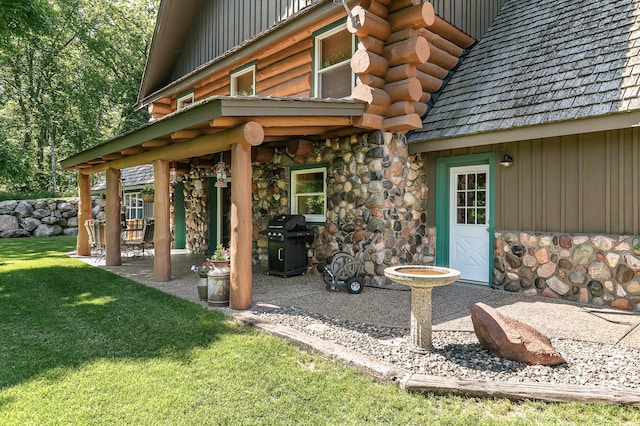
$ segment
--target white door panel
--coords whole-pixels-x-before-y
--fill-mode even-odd
[[[450,168],[450,221],[449,266],[461,272],[461,279],[487,283],[489,275],[489,202],[489,165],[478,165]]]

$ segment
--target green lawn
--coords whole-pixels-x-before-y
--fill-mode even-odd
[[[274,337],[236,325],[226,317],[65,256],[75,246],[75,239],[66,237],[0,240],[0,425],[92,424],[176,425],[185,424],[306,424],[341,425],[383,424],[387,425],[456,424],[639,424],[640,416],[637,409],[617,406],[571,404],[515,403],[504,400],[484,400],[407,394],[388,383],[379,383],[351,369],[300,351]]]

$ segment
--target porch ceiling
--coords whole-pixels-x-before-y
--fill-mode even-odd
[[[274,144],[295,138],[309,138],[330,137],[363,132],[361,128],[353,127],[354,118],[361,117],[367,104],[358,100],[239,97],[214,97],[194,104],[99,145],[62,160],[60,165],[67,170],[80,170],[86,174],[101,172],[111,167],[120,169],[124,159],[131,157],[127,167],[145,163],[143,153],[161,149],[173,145],[177,148],[182,143],[188,142],[200,137],[221,132],[249,122],[258,123],[264,130],[264,143]],[[203,159],[202,155],[191,156],[185,143],[185,150],[170,160],[180,163],[187,163],[193,158]],[[213,144],[211,152],[204,156],[212,155],[220,151],[219,145]]]

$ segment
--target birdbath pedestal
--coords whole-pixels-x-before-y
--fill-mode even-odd
[[[411,319],[410,328],[411,340],[409,344],[409,349],[414,352],[421,353],[426,353],[432,350],[432,288],[451,284],[460,278],[460,272],[454,269],[442,267],[422,265],[400,265],[386,268],[384,272],[386,277],[399,284],[411,287]]]

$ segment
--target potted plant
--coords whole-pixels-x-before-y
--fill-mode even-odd
[[[214,266],[205,261],[200,266],[196,265],[191,265],[191,271],[198,274],[199,279],[197,287],[199,298],[201,300],[207,300],[208,294],[208,283],[207,272]]]
[[[218,244],[213,254],[208,258],[206,263],[213,266],[207,271],[208,285],[208,292],[207,299],[210,306],[228,306],[229,302],[230,274],[229,260],[230,258],[230,251],[221,244]]]
[[[153,186],[149,185],[145,185],[141,191],[141,193],[140,198],[145,202],[153,202],[154,200],[154,190]]]

